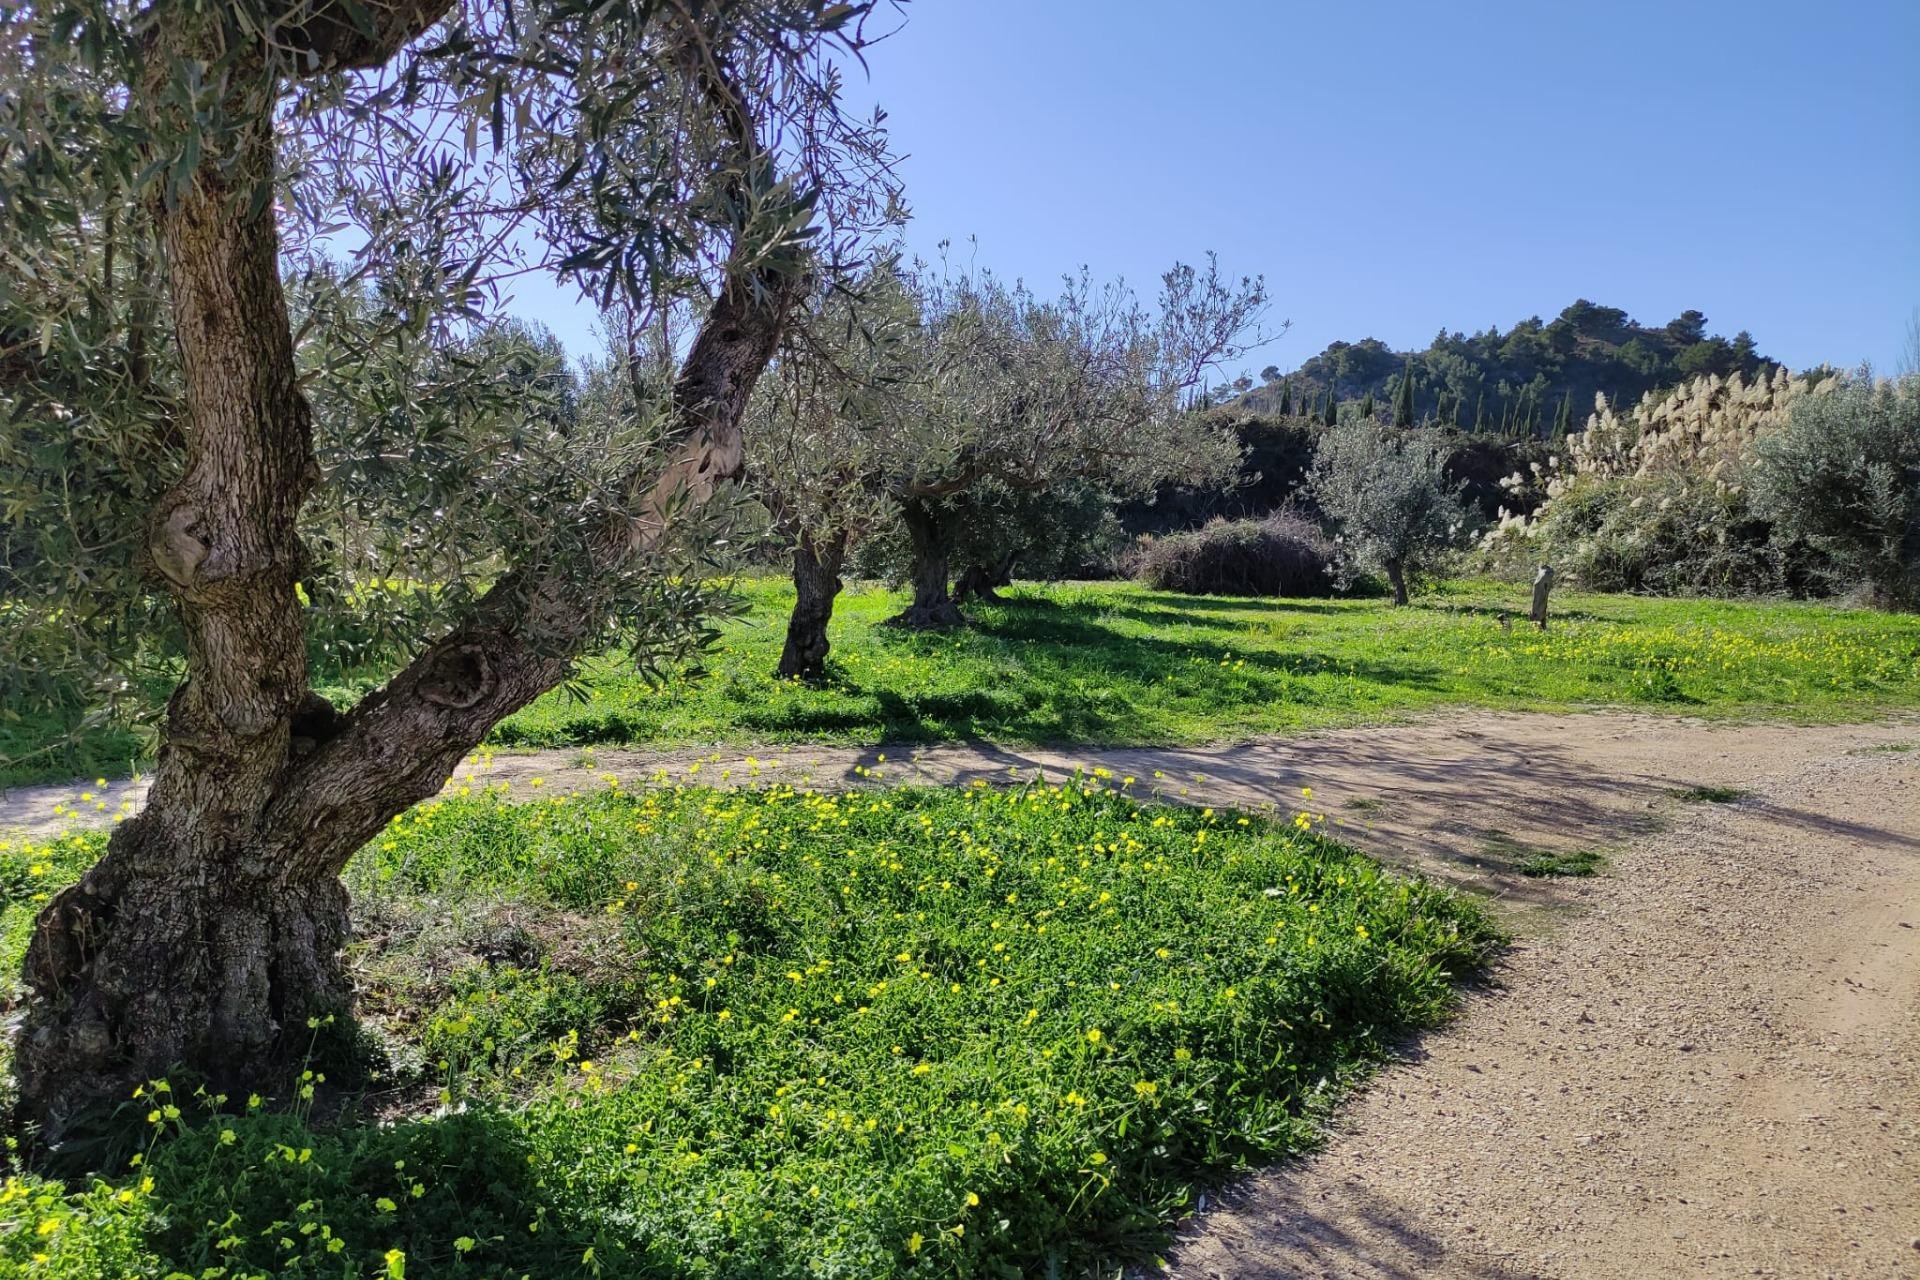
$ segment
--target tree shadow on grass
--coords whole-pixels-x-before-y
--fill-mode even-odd
[[[1144,742],[1163,736],[1166,703],[1199,696],[1212,707],[1327,703],[1327,691],[1307,681],[1330,675],[1368,686],[1430,692],[1440,688],[1441,667],[1431,663],[1332,658],[1310,649],[1248,651],[1225,637],[1172,639],[1124,633],[1101,620],[1110,611],[1100,602],[1066,603],[1043,601],[1034,606],[982,612],[968,629],[983,657],[1002,656],[1019,664],[1018,678],[964,690],[867,689],[871,710],[769,708],[742,718],[751,727],[782,733],[869,728],[900,742],[920,742],[1006,735],[1027,741]],[[936,659],[951,639],[912,633],[889,633],[882,642],[890,649]],[[1224,665],[1232,670],[1234,680],[1206,679],[1207,689],[1194,690],[1191,679]],[[1165,692],[1168,681],[1184,686]]]
[[[1343,1275],[1359,1264],[1380,1280],[1418,1280],[1442,1274],[1468,1280],[1525,1280],[1534,1273],[1498,1258],[1461,1255],[1427,1224],[1431,1212],[1424,1206],[1396,1201],[1365,1181],[1347,1180],[1330,1189],[1306,1158],[1291,1157],[1245,1176],[1225,1189],[1209,1208],[1180,1224],[1179,1235],[1193,1244],[1177,1243],[1171,1253],[1176,1273],[1242,1276],[1245,1280],[1286,1280],[1305,1275]],[[1381,1066],[1388,1072],[1423,1063],[1429,1056],[1422,1034],[1410,1034],[1391,1040]],[[1482,975],[1462,982],[1458,988],[1471,1004],[1497,998],[1498,989]]]
[[[1156,627],[1184,627],[1247,634],[1271,634],[1266,632],[1249,630],[1260,625],[1240,618],[1222,617],[1201,611],[1110,603],[1093,611],[1099,616],[1123,618]],[[1294,609],[1294,602],[1274,602],[1267,623],[1285,623],[1291,614],[1310,612],[1305,609]]]
[[[1252,612],[1274,612],[1283,611],[1355,615],[1366,605],[1379,603],[1386,594],[1359,590],[1327,599],[1304,597],[1235,597],[1211,595],[1191,595],[1168,591],[1149,590],[1130,593],[1126,598],[1131,601],[1188,611],[1194,610]]]

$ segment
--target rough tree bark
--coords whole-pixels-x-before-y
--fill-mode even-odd
[[[837,595],[843,587],[839,574],[844,563],[847,541],[845,534],[819,541],[801,534],[793,549],[793,579],[797,593],[777,671],[779,677],[818,680],[825,676],[825,662],[830,647],[827,632]]]
[[[225,1087],[269,1081],[306,1039],[306,1018],[348,1009],[351,993],[337,954],[348,933],[348,897],[338,877],[350,857],[398,813],[433,794],[494,723],[561,681],[606,610],[595,582],[660,541],[668,523],[740,472],[742,411],[805,281],[773,276],[728,281],[689,350],[673,395],[680,445],[658,472],[632,478],[630,511],[606,523],[594,544],[598,574],[582,580],[511,572],[487,594],[470,625],[438,642],[343,718],[309,690],[298,580],[304,558],[295,527],[301,503],[317,480],[307,406],[298,390],[271,206],[249,216],[249,196],[272,172],[271,102],[236,139],[226,165],[203,165],[194,187],[174,206],[155,209],[184,384],[188,445],[186,471],[150,516],[147,551],[175,601],[187,638],[186,678],[169,702],[153,785],[143,812],[117,828],[101,861],[43,908],[25,959],[26,1010],[15,1049],[19,1117],[54,1141],[93,1109],[126,1099],[132,1084],[182,1066]],[[397,6],[424,27],[446,5]]]
[[[1395,606],[1406,606],[1409,601],[1404,562],[1398,559],[1389,559],[1383,564],[1392,590],[1392,601]]]
[[[912,554],[911,577],[913,600],[907,609],[888,621],[888,625],[914,629],[944,629],[964,625],[965,619],[949,594],[949,567],[950,539],[940,515],[928,502],[915,498],[901,502],[901,515],[909,535]]]

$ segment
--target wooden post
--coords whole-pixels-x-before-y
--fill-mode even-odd
[[[1548,601],[1555,575],[1551,566],[1542,564],[1538,569],[1533,586],[1530,619],[1543,631],[1547,629],[1548,617]]]

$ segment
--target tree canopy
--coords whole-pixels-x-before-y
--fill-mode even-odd
[[[1638,325],[1622,310],[1579,299],[1549,322],[1532,316],[1503,331],[1497,325],[1470,334],[1443,330],[1421,351],[1396,351],[1376,338],[1334,342],[1290,373],[1271,366],[1261,385],[1237,396],[1234,407],[1266,415],[1320,402],[1324,395],[1354,401],[1370,395],[1393,406],[1397,425],[1425,422],[1486,431],[1544,434],[1551,429],[1558,406],[1571,400],[1577,427],[1600,393],[1615,403],[1632,403],[1649,390],[1674,385],[1705,372],[1723,376],[1737,371],[1750,380],[1779,366],[1757,352],[1755,340],[1743,331],[1730,340],[1706,334],[1706,315],[1691,310],[1662,327]]]

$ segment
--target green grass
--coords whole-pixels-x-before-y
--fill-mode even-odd
[[[792,591],[782,579],[743,581],[745,614],[722,625],[720,647],[699,666],[653,687],[614,656],[586,662],[574,690],[556,690],[496,727],[495,745],[537,747],[742,745],[804,742],[925,743],[983,738],[1014,744],[1146,745],[1189,744],[1396,718],[1445,706],[1553,710],[1621,706],[1707,716],[1839,721],[1920,704],[1920,618],[1797,604],[1560,593],[1552,630],[1502,629],[1495,619],[1523,604],[1515,588],[1485,582],[1451,583],[1399,610],[1379,600],[1258,600],[1180,596],[1126,583],[1018,587],[1007,605],[972,607],[973,626],[946,634],[912,634],[878,626],[903,603],[897,594],[869,587],[842,595],[832,629],[831,679],[819,688],[773,677]],[[33,722],[0,726],[0,784],[123,772],[140,745],[124,732],[89,735],[75,750],[43,751],[63,726]],[[322,690],[344,704],[373,684],[370,678]]]
[[[11,721],[4,719],[5,708],[0,708],[0,787],[100,775],[125,776],[150,759],[151,744],[147,739],[121,724],[87,724],[78,712],[26,715]],[[165,691],[154,690],[156,701],[164,701]]]
[[[1588,877],[1597,873],[1604,861],[1603,854],[1593,850],[1557,851],[1540,848],[1520,840],[1503,831],[1494,830],[1486,832],[1481,854],[1491,861],[1528,877]]]
[[[1741,788],[1711,785],[1700,785],[1676,790],[1670,794],[1683,802],[1694,803],[1730,804],[1746,797],[1749,793]]]
[[[1497,939],[1481,910],[1441,889],[1396,877],[1311,830],[1208,811],[1140,806],[1090,779],[1060,788],[871,791],[845,795],[676,788],[511,805],[490,794],[432,804],[399,821],[350,868],[359,919],[355,963],[367,1032],[397,1047],[372,1105],[325,1124],[295,1108],[154,1094],[134,1102],[131,1123],[152,1135],[139,1167],[67,1186],[21,1176],[0,1193],[0,1270],[45,1254],[44,1275],[282,1275],[750,1277],[1080,1275],[1150,1254],[1202,1185],[1313,1142],[1316,1118],[1400,1035],[1446,1016],[1453,978],[1477,967]],[[94,835],[0,855],[0,928],[15,959],[37,896],[78,872],[100,843]]]
[[[505,721],[494,734],[500,744],[535,746],[789,742],[923,742],[984,738],[1007,742],[1115,745],[1194,743],[1392,718],[1447,705],[1562,710],[1609,705],[1727,717],[1842,719],[1920,703],[1920,618],[1793,604],[1563,594],[1552,631],[1502,630],[1494,619],[1518,597],[1495,584],[1455,584],[1399,611],[1377,600],[1264,601],[1180,596],[1122,583],[1017,588],[1010,604],[973,608],[974,626],[949,634],[912,634],[877,626],[901,601],[883,590],[852,591],[842,597],[833,628],[832,680],[819,689],[773,677],[790,594],[783,582],[747,582],[748,614],[724,627],[722,643],[699,677],[680,676],[655,689],[610,659],[587,665],[584,702],[557,692]]]
[[[1603,862],[1603,856],[1594,850],[1579,850],[1570,852],[1539,852],[1519,862],[1515,868],[1523,875],[1534,877],[1588,877],[1597,873]]]

